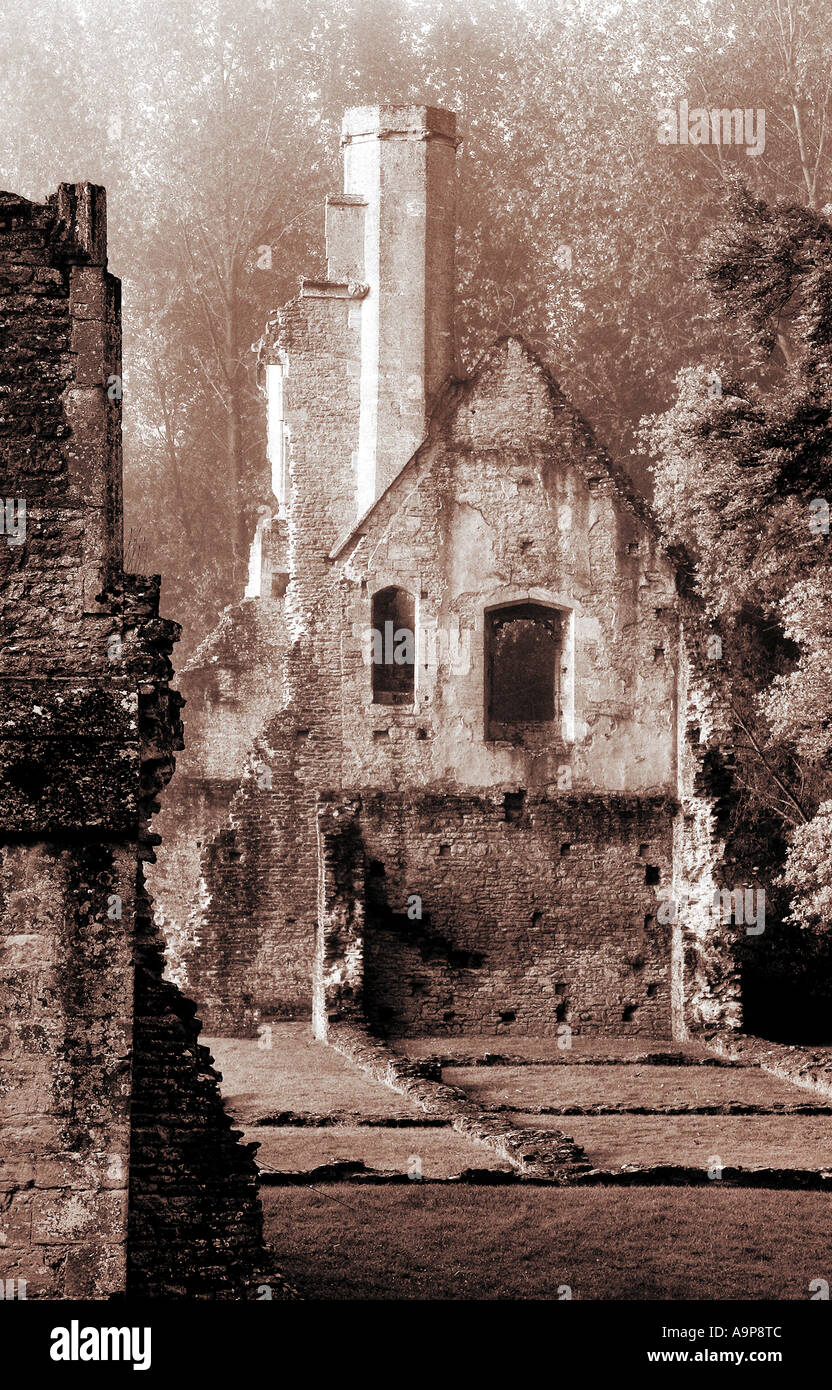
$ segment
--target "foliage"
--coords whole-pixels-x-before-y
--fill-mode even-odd
[[[656,457],[656,502],[667,536],[686,553],[697,588],[724,637],[725,658],[713,671],[733,712],[738,738],[740,783],[751,790],[756,816],[747,803],[737,807],[733,831],[735,847],[744,839],[745,857],[761,860],[768,871],[782,864],[780,884],[792,893],[791,910],[765,949],[798,969],[789,923],[827,933],[832,925],[832,834],[832,690],[828,662],[832,624],[832,570],[828,500],[832,490],[832,227],[826,215],[793,203],[766,204],[735,182],[730,190],[727,220],[704,245],[702,275],[720,315],[731,322],[747,357],[748,370],[742,377],[700,366],[680,374],[678,399],[672,410],[647,422],[646,435]],[[811,951],[802,964],[808,975],[818,962]],[[765,823],[773,815],[781,833]]]
[[[702,237],[713,228],[723,176],[739,166],[757,195],[823,205],[829,189],[828,70],[832,15],[804,0],[694,0],[683,8],[662,0],[583,4],[576,0],[176,0],[170,3],[33,0],[4,17],[7,62],[0,74],[4,121],[0,183],[27,196],[43,197],[61,181],[91,178],[109,189],[111,266],[124,280],[127,523],[143,533],[153,565],[164,573],[166,607],[186,625],[183,657],[239,592],[252,518],[267,492],[263,411],[250,350],[271,311],[294,293],[298,275],[319,270],[323,195],[339,184],[337,137],[344,106],[369,99],[426,101],[456,109],[465,138],[460,154],[459,333],[463,365],[470,368],[497,334],[519,330],[552,361],[567,390],[645,487],[649,484],[634,430],[641,415],[669,406],[678,368],[732,352],[723,324],[708,318],[706,292],[690,275]],[[686,96],[707,106],[766,107],[766,153],[753,160],[740,148],[658,145],[656,112]]]

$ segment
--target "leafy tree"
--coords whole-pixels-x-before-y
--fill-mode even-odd
[[[656,459],[656,504],[668,539],[681,550],[709,614],[723,635],[724,660],[714,663],[714,675],[732,712],[738,737],[740,798],[729,841],[741,872],[769,875],[785,861],[780,887],[794,891],[787,922],[761,942],[753,969],[764,974],[815,970],[822,955],[828,984],[827,940],[796,935],[789,925],[830,928],[821,918],[830,895],[832,851],[832,689],[827,656],[832,625],[832,570],[828,500],[832,492],[832,225],[826,215],[796,204],[768,205],[735,183],[730,194],[730,216],[706,244],[702,277],[722,318],[732,323],[748,367],[740,376],[724,365],[683,372],[675,407],[647,424],[647,434]]]

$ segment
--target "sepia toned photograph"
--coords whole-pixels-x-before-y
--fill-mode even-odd
[[[90,1363],[168,1374],[195,1366],[204,1329],[250,1346],[314,1326],[317,1304],[442,1310],[463,1301],[498,1319],[522,1302],[560,1350],[609,1340],[634,1370],[664,1363],[796,1365],[813,1337],[822,1350],[832,1259],[832,7],[825,0],[222,0],[0,0],[0,1326],[55,1380]]]

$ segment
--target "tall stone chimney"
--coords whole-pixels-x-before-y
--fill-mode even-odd
[[[451,113],[431,107],[390,105],[350,108],[343,120],[344,194],[330,199],[327,211],[327,247],[330,278],[358,278],[369,288],[361,309],[360,408],[356,467],[358,512],[363,512],[386,488],[423,439],[427,416],[437,392],[453,369],[456,117]]]

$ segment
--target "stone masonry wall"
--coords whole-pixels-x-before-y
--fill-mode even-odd
[[[105,191],[83,184],[63,187],[42,206],[0,193],[0,492],[27,524],[0,535],[0,1054],[0,1279],[26,1281],[26,1298],[105,1298],[127,1290],[163,1296],[246,1297],[268,1264],[260,1233],[252,1154],[235,1143],[207,1057],[197,1048],[192,1006],[162,980],[159,945],[151,941],[142,866],[154,853],[149,823],[181,742],[178,695],[170,690],[170,653],[179,629],[158,617],[159,581],[123,574],[119,392],[107,389],[121,379],[119,284],[106,271]]]
[[[183,715],[185,745],[163,802],[156,826],[164,844],[157,863],[148,867],[147,880],[155,905],[155,919],[166,941],[167,976],[186,988],[187,972],[185,963],[193,948],[193,932],[200,915],[203,853],[226,824],[229,807],[238,788],[254,738],[282,703],[281,666],[287,645],[282,597],[243,601],[225,612],[217,629],[208,637],[179,676],[178,687],[185,700]]]
[[[497,344],[471,380],[455,388],[423,447],[368,517],[338,550],[333,584],[341,578],[344,608],[339,639],[342,661],[341,710],[346,786],[442,785],[659,794],[675,791],[678,618],[674,570],[642,506],[621,487],[603,451],[537,359],[516,339]],[[485,620],[488,609],[517,602],[549,604],[559,615],[562,628],[559,717],[554,724],[489,737],[485,717]],[[398,708],[374,703],[366,652],[373,593],[390,585],[404,588],[415,599],[418,660],[414,702]]]
[[[108,659],[107,636],[119,631],[119,606],[102,598],[109,572],[119,562],[117,406],[106,397],[107,377],[119,373],[118,286],[104,267],[103,191],[84,186],[63,188],[43,207],[0,194],[0,463],[2,495],[26,506],[26,530],[20,544],[0,536],[2,755],[0,759],[0,877],[2,881],[2,1144],[0,1190],[2,1273],[28,1283],[28,1296],[104,1296],[125,1286],[130,1114],[129,1060],[133,1031],[130,923],[135,901],[141,766],[137,681]]]
[[[412,795],[381,793],[361,795],[358,819],[366,868],[363,993],[367,1019],[388,1033],[554,1035],[564,1024],[575,1033],[670,1036],[670,927],[657,920],[658,902],[671,883],[673,805],[661,800],[620,797],[525,797],[508,794],[455,795],[426,792]]]
[[[224,827],[202,848],[201,877],[184,957],[188,991],[195,997],[207,1029],[221,1033],[254,1034],[263,1019],[310,1015],[318,865],[316,810],[318,789],[341,783],[340,698],[340,649],[341,597],[328,554],[354,509],[353,451],[358,437],[361,287],[315,285],[285,307],[272,329],[276,349],[289,363],[284,389],[284,416],[291,433],[289,567],[292,576],[285,594],[286,643],[273,677],[281,693],[281,710],[266,721],[252,748]]]

